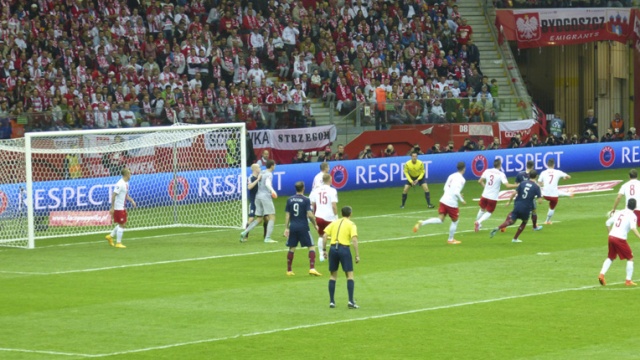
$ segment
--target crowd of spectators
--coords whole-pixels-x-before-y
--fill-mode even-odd
[[[395,110],[402,108],[403,122],[451,121],[460,116],[479,121],[493,115],[495,88],[482,75],[478,48],[473,42],[473,30],[459,12],[453,0],[442,2],[415,0],[390,1],[378,0],[296,0],[252,2],[245,0],[108,0],[3,0],[0,9],[0,137],[10,136],[10,125],[24,125],[27,131],[126,127],[186,123],[246,122],[249,129],[315,125],[307,97],[318,97],[327,102],[335,101],[338,111],[349,111],[356,103],[375,100],[373,88],[384,87],[389,101],[408,100],[417,104],[398,102]],[[266,77],[270,73],[280,77],[274,83]]]

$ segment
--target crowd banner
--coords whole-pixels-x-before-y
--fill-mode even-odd
[[[640,161],[640,142],[614,142],[563,146],[556,146],[438,154],[418,156],[425,164],[427,180],[432,184],[445,182],[448,175],[456,171],[456,164],[461,161],[465,163],[467,169],[464,175],[467,180],[475,180],[498,158],[502,159],[503,169],[508,176],[512,176],[525,169],[527,160],[533,160],[536,170],[543,170],[548,159],[553,158],[558,168],[566,172],[591,171],[637,166]],[[180,172],[177,179],[170,173],[133,175],[130,182],[131,197],[136,198],[136,193],[149,192],[155,196],[145,196],[146,201],[137,203],[138,207],[154,207],[170,204],[176,191],[178,204],[211,203],[240,199],[241,177],[239,172],[231,174],[222,169],[212,169],[207,172],[201,170]],[[98,212],[108,211],[113,187],[119,177],[101,177],[71,180],[39,181],[33,183],[34,210],[38,216],[55,216],[54,224],[61,225],[81,216],[96,216],[96,221],[101,222]],[[410,159],[406,156],[330,162],[333,185],[340,191],[402,186],[406,181],[403,170],[404,163]],[[280,165],[275,168],[273,184],[276,191],[282,196],[295,194],[295,182],[304,181],[307,189],[311,189],[313,178],[319,171],[319,163]],[[24,198],[24,184],[0,184],[0,218],[24,216],[26,210],[22,202]],[[68,211],[84,213],[63,213]]]
[[[506,122],[499,122],[499,129],[501,144],[509,144],[512,138],[520,135],[522,144],[525,144],[530,141],[533,134],[538,134],[540,131],[540,125],[537,121],[530,119],[526,120],[522,120]]]
[[[534,48],[538,47],[581,44],[597,41],[614,41],[624,43],[633,38],[633,25],[635,21],[636,12],[629,8],[546,8],[542,9],[496,10],[496,26],[500,32],[504,34],[507,40],[516,41],[518,48]]]
[[[268,130],[256,130],[247,132],[252,140],[254,148],[266,148],[278,150],[310,150],[324,147],[331,144],[337,138],[337,130],[335,125],[328,125],[313,127],[288,129]],[[226,143],[229,133],[220,133],[207,139],[205,146],[207,150],[222,150],[226,149]]]

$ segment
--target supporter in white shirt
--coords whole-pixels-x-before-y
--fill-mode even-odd
[[[192,90],[196,89],[197,84],[198,85],[202,88],[202,84],[201,77],[202,77],[200,72],[199,72],[195,74],[195,77],[188,82],[189,89]]]
[[[256,84],[257,87],[260,87],[266,76],[263,70],[259,68],[259,64],[255,63],[252,68],[248,71],[247,76],[247,77],[251,82]]]
[[[136,124],[136,119],[135,114],[132,110],[131,112],[129,104],[126,100],[123,105],[123,108],[119,113],[121,121],[123,127],[134,127]]]

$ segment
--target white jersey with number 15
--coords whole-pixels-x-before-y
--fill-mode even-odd
[[[311,193],[309,197],[312,204],[315,204],[315,216],[322,219],[330,222],[336,220],[336,216],[334,213],[332,203],[337,203],[338,201],[337,190],[326,184],[315,188]]]

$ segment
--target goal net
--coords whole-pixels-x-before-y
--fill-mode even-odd
[[[27,133],[23,139],[0,141],[0,165],[4,170],[0,174],[0,246],[33,248],[36,240],[59,237],[108,233],[114,226],[109,212],[113,188],[121,176],[122,169],[126,167],[132,174],[129,184],[129,194],[138,206],[134,208],[127,202],[128,219],[127,230],[135,230],[177,227],[242,228],[246,221],[246,170],[246,133],[244,124],[215,124],[211,125],[185,125],[166,127]]]

